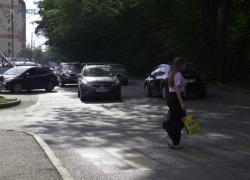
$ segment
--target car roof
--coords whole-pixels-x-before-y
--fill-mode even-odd
[[[80,62],[61,62],[63,63],[59,63],[62,64],[80,64]]]
[[[110,66],[108,65],[88,65],[83,67],[87,68],[100,67],[109,67],[110,69]]]

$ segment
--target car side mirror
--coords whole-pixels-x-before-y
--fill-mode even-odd
[[[81,74],[77,74],[76,77],[81,77]]]

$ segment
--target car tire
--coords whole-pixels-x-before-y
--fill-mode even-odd
[[[49,81],[46,86],[45,90],[50,92],[54,89],[54,85],[53,82]]]
[[[206,92],[202,92],[202,93],[197,94],[197,96],[200,100],[201,99],[205,98],[206,94]]]
[[[80,92],[78,87],[78,96],[80,99]]]
[[[82,101],[86,101],[86,97],[84,97],[82,96],[82,92],[80,88],[80,100]]]
[[[152,92],[151,94],[148,83],[146,83],[144,88],[145,92],[145,94],[147,97],[151,97],[152,96]]]
[[[65,83],[63,79],[61,77],[60,79],[60,83],[61,87],[65,87]]]
[[[20,93],[22,90],[22,85],[20,83],[16,83],[12,85],[11,91],[15,93]]]
[[[121,93],[115,97],[115,100],[119,101],[120,99],[121,101]]]
[[[168,89],[166,85],[163,85],[161,92],[162,94],[163,99],[166,100],[168,93]]]

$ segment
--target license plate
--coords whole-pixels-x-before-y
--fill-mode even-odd
[[[106,89],[96,89],[96,92],[108,92],[110,90]]]
[[[187,81],[186,79],[187,83],[194,83],[195,81],[195,79],[187,79]]]

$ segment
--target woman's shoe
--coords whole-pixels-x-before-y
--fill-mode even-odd
[[[167,142],[169,146],[174,147],[173,142],[171,138],[167,137],[164,136],[163,139]]]

